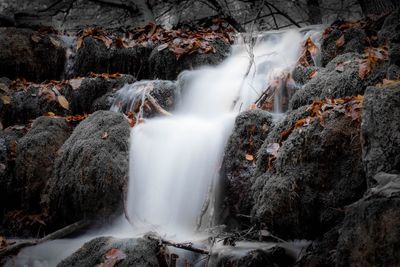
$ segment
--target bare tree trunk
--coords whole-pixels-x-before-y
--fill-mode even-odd
[[[365,15],[378,15],[395,10],[395,9],[400,7],[400,1],[398,0],[358,0],[362,10]]]

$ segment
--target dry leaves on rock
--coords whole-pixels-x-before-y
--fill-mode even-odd
[[[118,249],[114,248],[113,248],[108,251],[107,251],[105,255],[105,259],[100,265],[100,267],[113,267],[117,265],[120,261],[124,260],[127,256],[124,252]]]
[[[363,56],[363,58],[360,62],[359,67],[359,75],[360,79],[363,79],[373,71],[379,64],[388,59],[388,47],[386,46],[381,46],[376,48],[372,47],[365,48]]]
[[[318,46],[314,43],[310,37],[308,37],[304,45],[303,51],[298,61],[298,63],[306,67],[310,66],[315,65],[313,59],[317,54],[319,50]]]

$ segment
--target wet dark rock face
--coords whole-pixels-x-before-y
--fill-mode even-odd
[[[128,171],[128,159],[129,147],[128,143],[130,132],[129,124],[122,114],[109,111],[97,111],[91,115],[77,126],[71,135],[59,150],[54,167],[54,175],[49,179],[47,193],[42,199],[47,203],[51,219],[55,225],[62,226],[87,218],[97,218],[101,221],[108,221],[112,219],[112,215],[118,215],[122,212],[125,187],[127,183]]]
[[[29,210],[39,210],[40,198],[49,178],[53,172],[53,168],[54,160],[57,156],[57,152],[71,133],[71,128],[63,118],[38,117],[34,122],[27,134],[18,141],[17,149],[16,168],[16,183],[21,186],[21,203],[24,209]]]
[[[253,220],[262,224],[279,236],[289,239],[301,238],[310,239],[315,238],[339,222],[343,215],[340,210],[346,205],[360,198],[366,189],[364,172],[362,167],[359,125],[349,117],[337,113],[333,113],[325,118],[323,127],[317,120],[307,126],[295,129],[283,143],[279,149],[278,154],[272,165],[268,162],[269,154],[267,144],[277,143],[276,136],[272,131],[259,151],[258,169],[265,172],[256,178],[253,188],[253,195],[255,202],[252,212]],[[285,119],[282,123],[286,124]]]
[[[384,88],[368,87],[365,94],[364,107],[362,118],[363,161],[366,174],[369,179],[368,181],[370,185],[374,183],[373,178],[379,172],[395,172],[400,173],[400,120],[397,118],[400,118],[400,85],[395,85]]]
[[[56,43],[59,42],[59,38],[54,35],[45,35],[37,39],[38,33],[29,29],[11,28],[0,28],[0,77],[4,76],[11,79],[22,78],[33,81],[54,80],[60,79],[64,69],[65,57],[65,49]],[[52,42],[50,37],[57,41]]]
[[[226,204],[229,208],[232,217],[239,215],[248,215],[253,201],[251,191],[252,180],[256,167],[256,155],[268,133],[271,128],[272,122],[272,116],[268,112],[260,110],[252,110],[241,113],[236,119],[234,130],[228,141],[227,145],[225,149],[225,153],[221,171],[223,180],[226,199]],[[241,220],[238,216],[236,220]]]
[[[145,266],[149,267],[154,266],[154,267],[159,266],[158,256],[160,252],[158,242],[153,240],[148,240],[146,237],[142,238],[136,238],[118,239],[110,237],[98,237],[86,243],[77,251],[57,265],[58,267],[81,266],[83,267],[96,266],[106,261],[106,255],[110,250],[115,249],[119,250],[119,253],[124,253],[124,258],[118,261],[118,266]]]

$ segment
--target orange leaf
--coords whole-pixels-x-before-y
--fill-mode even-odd
[[[345,42],[345,39],[343,33],[340,38],[339,36],[339,40],[338,38],[335,43],[338,48],[343,46]]]
[[[107,132],[104,132],[101,137],[103,139],[107,139],[109,135]]]
[[[250,154],[246,154],[245,157],[245,159],[249,161],[253,161],[254,160],[254,156]]]

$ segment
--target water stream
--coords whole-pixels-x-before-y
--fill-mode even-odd
[[[233,127],[236,115],[241,111],[249,109],[252,103],[273,83],[291,73],[300,55],[304,41],[310,36],[315,40],[319,37],[319,31],[314,29],[303,29],[268,33],[257,36],[257,40],[253,49],[254,63],[250,64],[249,48],[241,38],[232,48],[232,55],[220,65],[182,73],[179,78],[181,98],[172,115],[150,119],[132,128],[131,137],[128,203],[128,213],[135,226],[133,231],[123,223],[115,227],[113,231],[125,236],[132,236],[133,233],[140,234],[149,231],[156,231],[161,235],[179,240],[186,240],[193,237],[198,227],[199,216],[202,212],[204,203],[210,201],[202,221],[204,227],[210,226],[218,213],[213,204],[218,196],[218,178],[225,145]],[[134,92],[135,85],[126,85],[120,92],[127,104],[141,99],[146,87],[136,85],[142,91]],[[279,89],[274,97],[274,114],[280,114],[286,110],[282,104],[283,93]],[[35,253],[33,248],[27,248],[19,253],[25,255]],[[104,234],[104,232],[99,232],[91,236]],[[285,88],[281,83],[277,88]]]

